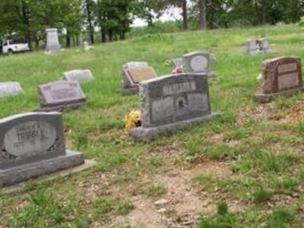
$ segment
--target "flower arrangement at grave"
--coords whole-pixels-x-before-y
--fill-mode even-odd
[[[137,110],[132,110],[125,118],[125,133],[129,136],[133,128],[142,126],[141,125],[141,111]]]

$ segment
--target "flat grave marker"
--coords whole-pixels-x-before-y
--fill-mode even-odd
[[[89,81],[94,80],[94,77],[91,71],[87,69],[83,70],[81,70],[75,69],[77,70],[73,70],[65,72],[64,73],[64,80],[69,81],[83,83]]]
[[[59,81],[47,84],[38,86],[38,93],[40,97],[40,101],[41,107],[43,111],[62,111],[70,109],[76,108],[85,104],[86,102],[86,98],[78,82]]]
[[[19,95],[24,93],[24,92],[21,86],[18,82],[1,82],[0,85],[0,98],[6,97]]]

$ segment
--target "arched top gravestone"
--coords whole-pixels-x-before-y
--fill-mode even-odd
[[[82,154],[66,150],[64,138],[63,119],[61,113],[44,113],[31,113],[21,114],[2,119],[0,121],[0,187],[10,185],[40,176],[68,168],[83,164],[84,162],[84,158]]]

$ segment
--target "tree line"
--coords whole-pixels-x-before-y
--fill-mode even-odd
[[[275,24],[279,22],[294,23],[300,20],[304,10],[304,0],[0,0],[0,37],[11,37],[13,36],[22,37],[29,43],[30,47],[39,47],[40,43],[45,39],[45,28],[57,27],[65,36],[66,46],[79,45],[81,41],[82,34],[86,34],[83,39],[89,39],[90,43],[101,42],[108,42],[125,39],[135,18],[140,17],[147,21],[148,26],[153,26],[155,19],[161,16],[163,12],[171,7],[181,8],[182,29],[187,30],[190,23],[200,29],[205,29],[226,28],[234,26],[253,26],[269,24]],[[100,33],[97,41],[96,32]]]

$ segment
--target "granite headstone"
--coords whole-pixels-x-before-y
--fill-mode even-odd
[[[15,96],[24,93],[24,92],[21,86],[18,82],[1,82],[0,85],[0,98],[4,97],[13,96]]]
[[[75,81],[81,83],[89,81],[94,80],[94,77],[91,71],[87,69],[83,70],[75,70],[64,72],[64,80],[69,81]]]
[[[211,63],[212,61],[212,57],[210,53],[202,52],[193,52],[183,56],[183,72],[186,73],[191,73],[206,74],[210,77],[215,75],[213,71],[212,73],[210,70]]]
[[[262,90],[262,94],[256,94],[255,99],[261,102],[269,102],[278,96],[282,96],[292,94],[296,92],[303,91],[302,70],[301,63],[301,59],[297,57],[282,57],[268,60],[267,60],[262,63],[261,86]]]
[[[139,83],[146,80],[152,79],[157,77],[156,71],[145,62],[129,62],[123,66],[123,70],[122,74],[123,80],[123,84],[121,92],[124,95],[133,94],[137,94],[139,91]]]
[[[58,30],[55,28],[48,28],[50,29],[46,29],[46,51],[50,53],[52,53],[60,51],[61,46],[60,45],[58,35]]]
[[[209,99],[208,76],[200,74],[182,74],[178,76],[173,75],[165,76],[159,78],[146,81],[140,84],[141,110],[142,115],[141,119],[142,127],[134,128],[131,135],[134,139],[147,141],[153,139],[159,135],[168,133],[191,126],[200,122],[211,119],[215,114],[211,112]]]
[[[59,81],[47,84],[38,86],[38,91],[40,98],[41,107],[43,111],[62,111],[75,108],[84,105],[86,102],[86,98],[78,82]]]
[[[80,153],[66,150],[63,130],[63,119],[62,114],[56,112],[54,113],[31,113],[21,114],[2,119],[0,121],[0,187],[11,185],[34,178],[61,170],[84,164],[84,156]]]

